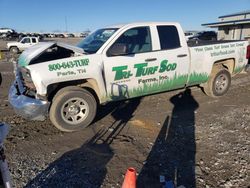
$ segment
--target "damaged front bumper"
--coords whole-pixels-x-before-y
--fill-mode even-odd
[[[26,119],[32,120],[36,120],[41,121],[45,120],[48,113],[49,103],[48,101],[45,101],[26,96],[23,94],[25,90],[25,89],[19,77],[20,76],[16,76],[16,80],[15,81],[11,86],[9,92],[9,101],[13,108],[16,113]]]

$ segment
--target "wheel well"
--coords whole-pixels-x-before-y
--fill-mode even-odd
[[[16,46],[10,46],[9,49],[13,48],[14,47],[18,49],[20,49]]]
[[[229,74],[233,74],[233,71],[235,67],[235,59],[231,58],[232,59],[227,59],[218,61],[214,63],[214,66],[217,67],[225,68],[231,73]]]
[[[47,95],[48,101],[52,101],[54,97],[57,93],[60,90],[66,87],[71,86],[77,86],[81,88],[83,88],[87,90],[91,93],[92,93],[95,98],[98,104],[99,102],[100,104],[100,91],[96,81],[93,79],[85,79],[81,80],[78,80],[63,82],[51,84],[47,87]]]

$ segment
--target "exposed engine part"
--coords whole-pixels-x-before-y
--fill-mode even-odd
[[[50,61],[54,60],[61,59],[74,56],[74,52],[72,50],[66,49],[62,47],[54,45],[50,48],[49,48],[45,51],[33,59],[31,60],[30,65],[43,62]]]

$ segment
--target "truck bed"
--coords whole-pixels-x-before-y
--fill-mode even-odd
[[[187,43],[189,47],[203,46],[207,45],[220,44],[225,43],[236,42],[243,41],[241,40],[217,40],[213,41],[197,40],[189,40]]]

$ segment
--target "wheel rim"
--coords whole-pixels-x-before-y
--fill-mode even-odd
[[[215,89],[216,93],[220,94],[224,92],[227,88],[229,83],[228,77],[224,74],[222,74],[218,76],[215,81]]]
[[[17,53],[17,49],[16,48],[12,48],[12,52],[15,53]]]
[[[61,115],[64,121],[72,125],[75,125],[80,123],[84,121],[87,117],[89,113],[89,106],[88,104],[84,99],[80,98],[72,98],[68,100],[62,105],[61,111]]]

